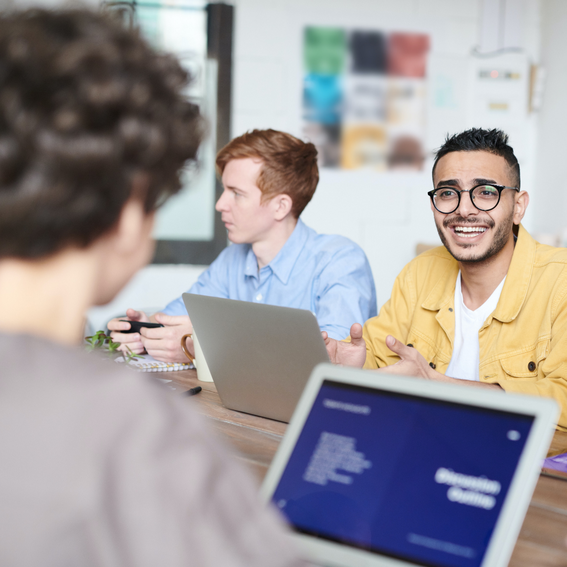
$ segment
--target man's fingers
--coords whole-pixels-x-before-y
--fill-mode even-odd
[[[141,340],[147,352],[157,360],[164,361],[177,362],[181,361],[185,362],[186,358],[180,346],[180,340],[183,335],[192,333],[192,327],[188,316],[172,316],[157,312],[152,318],[158,323],[161,323],[165,327],[153,328],[143,328],[140,330]]]
[[[149,320],[146,314],[142,311],[138,311],[131,308],[129,308],[126,312],[126,316],[130,319],[135,321],[139,321],[148,322]]]
[[[149,339],[142,337],[143,344],[147,352],[154,358],[159,361],[174,362],[186,362],[187,360],[178,343],[173,343],[170,341]]]
[[[142,342],[148,352],[153,351],[160,351],[169,352],[173,350],[173,346],[177,346],[170,341],[159,339],[155,339],[149,338],[142,336],[141,339]]]
[[[388,335],[385,342],[389,349],[396,354],[401,358],[407,358],[407,356],[411,356],[415,351],[410,347],[407,346],[392,336]]]
[[[165,327],[152,328],[142,327],[140,330],[140,334],[144,337],[148,339],[160,340],[165,338],[171,332]]]
[[[114,319],[108,322],[108,329],[112,331],[125,331],[130,330],[131,326],[129,323],[121,321],[118,319]]]
[[[169,315],[159,312],[154,314],[154,318],[157,322],[167,326],[190,325],[190,320],[188,316],[175,316]]]
[[[351,342],[354,346],[365,345],[364,339],[362,338],[363,334],[361,324],[356,323],[351,326],[350,332]]]
[[[327,333],[322,333],[326,335],[326,338],[324,337],[325,346],[330,360],[333,364],[337,364],[337,341],[327,336]]]
[[[140,335],[137,333],[130,334],[126,334],[118,332],[112,332],[110,335],[113,341],[126,344],[134,343],[140,341]]]
[[[146,322],[149,320],[145,313],[141,311],[137,311],[133,309],[129,308],[126,313],[124,317],[115,318],[108,322],[108,329],[112,331],[127,331],[132,328],[129,323],[125,321],[121,321],[121,319],[129,319],[133,321],[142,321]],[[126,342],[128,341],[122,340],[120,342]]]

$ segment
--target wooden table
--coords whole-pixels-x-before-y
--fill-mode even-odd
[[[166,374],[174,381],[177,391],[182,392],[192,387],[201,386],[204,390],[196,396],[187,397],[187,404],[195,405],[210,421],[214,429],[237,450],[238,456],[255,474],[260,484],[264,477],[285,431],[286,424],[263,418],[249,415],[227,409],[221,403],[213,383],[198,382],[195,371],[181,371]],[[509,566],[514,567],[567,567],[567,481],[541,475],[539,479],[515,548]],[[550,448],[549,455],[567,452],[567,433],[556,432]],[[159,378],[167,377],[160,373]]]

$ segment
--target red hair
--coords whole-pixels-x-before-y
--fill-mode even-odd
[[[293,203],[291,212],[297,219],[311,199],[316,189],[319,179],[319,174],[317,162],[317,151],[313,143],[306,143],[287,133],[269,129],[265,130],[253,130],[235,138],[219,151],[216,158],[217,174],[221,177],[228,162],[237,159],[244,159],[248,158],[262,160],[262,166],[256,183],[262,194],[262,202],[267,201],[279,194],[286,194],[290,196]]]

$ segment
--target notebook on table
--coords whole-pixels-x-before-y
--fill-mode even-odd
[[[126,364],[128,368],[141,372],[164,372],[194,369],[193,363],[163,362],[158,361],[148,354],[144,354],[142,355],[136,355],[136,358],[131,360]],[[125,359],[121,356],[115,359],[115,362],[124,363]]]
[[[274,502],[290,524],[306,558],[319,565],[350,567],[420,565],[436,567],[497,567],[507,565],[539,475],[540,468],[553,434],[558,408],[554,400],[501,393],[464,386],[457,386],[320,364],[310,378],[262,486],[263,497]]]
[[[222,402],[228,408],[281,421],[288,422],[313,368],[318,364],[329,360],[316,318],[310,311],[185,293],[183,298],[194,329],[198,336],[201,349]]]

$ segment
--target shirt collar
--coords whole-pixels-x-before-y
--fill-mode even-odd
[[[296,226],[288,239],[275,257],[269,265],[273,272],[284,285],[287,284],[294,266],[300,254],[304,248],[309,235],[308,229],[301,219],[298,219]]]
[[[245,264],[245,268],[244,272],[245,276],[251,277],[258,278],[258,264],[257,259],[254,253],[250,244],[246,244],[248,251],[246,255]]]
[[[283,284],[287,284],[293,268],[300,254],[304,247],[309,235],[309,231],[305,224],[299,218],[292,233],[278,253],[268,266]],[[250,247],[246,256],[245,271],[246,276],[258,277],[258,264],[257,259],[250,245]]]
[[[516,318],[524,302],[528,289],[534,265],[536,252],[536,242],[520,224],[518,231],[518,236],[510,265],[498,304],[492,316],[502,322],[509,322]],[[450,302],[454,296],[456,279],[459,271],[458,263],[454,259],[449,264],[444,274],[442,274],[437,283],[422,305],[425,309],[437,311]],[[452,258],[447,250],[443,249],[447,257]]]

